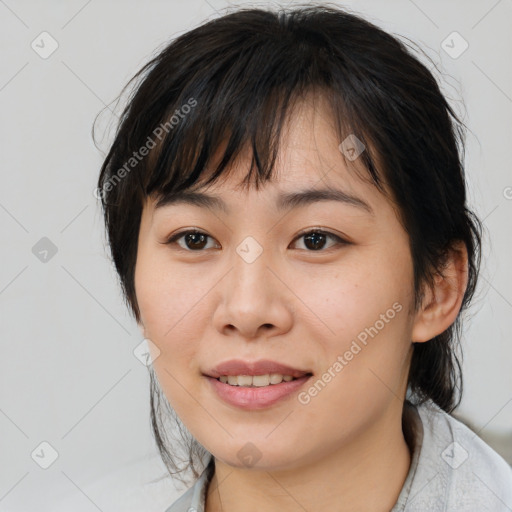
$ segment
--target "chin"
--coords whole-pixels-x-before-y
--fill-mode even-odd
[[[232,446],[227,453],[213,452],[214,457],[225,464],[238,469],[245,469],[257,471],[273,471],[290,469],[298,465],[297,451],[291,445],[288,450],[281,446],[281,450],[276,451],[274,447],[270,446],[267,439],[267,444],[248,441]]]

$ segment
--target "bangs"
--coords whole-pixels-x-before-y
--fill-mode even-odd
[[[175,193],[197,186],[205,186],[229,177],[240,157],[250,154],[249,169],[239,185],[253,185],[257,190],[262,183],[273,179],[273,173],[281,142],[286,133],[291,115],[301,102],[310,98],[314,101],[320,95],[327,99],[331,108],[331,119],[335,120],[336,135],[339,143],[354,134],[367,148],[370,144],[368,135],[354,127],[358,123],[347,118],[345,104],[340,104],[339,96],[332,94],[323,84],[315,87],[297,80],[296,84],[269,84],[273,88],[255,93],[245,90],[233,92],[219,88],[216,93],[208,96],[204,91],[197,91],[193,98],[195,105],[203,104],[199,112],[191,112],[181,121],[179,130],[171,130],[153,150],[148,159],[147,180],[144,185],[144,195],[164,198]],[[364,168],[369,170],[375,184],[379,186],[380,180],[369,151],[361,153]],[[359,172],[360,168],[340,150],[340,157],[347,167]],[[231,103],[230,97],[246,98],[245,102]],[[245,86],[243,82],[230,85]]]
[[[257,188],[264,182],[271,179],[287,119],[298,104],[309,97],[323,96],[329,106],[339,145],[349,136],[355,136],[366,148],[357,160],[357,168],[363,167],[370,175],[372,182],[383,192],[373,150],[379,144],[370,126],[378,126],[377,119],[372,123],[375,112],[370,100],[365,106],[364,96],[375,97],[369,90],[373,83],[361,73],[354,73],[350,66],[329,54],[327,42],[299,33],[275,32],[262,28],[263,33],[233,30],[232,39],[224,47],[206,51],[199,57],[209,64],[201,69],[196,55],[175,63],[164,53],[146,65],[139,73],[145,76],[123,117],[130,120],[130,132],[118,137],[131,146],[122,149],[119,154],[130,154],[145,146],[149,148],[148,156],[137,164],[137,170],[128,178],[136,180],[139,198],[168,196],[199,184],[206,185],[227,177],[237,158],[250,152],[250,168],[240,184],[252,184]],[[186,40],[179,38],[170,47],[173,53],[186,53]],[[340,155],[347,167],[356,169],[355,163],[340,150]],[[112,155],[110,170],[114,170],[123,163]],[[139,112],[136,123],[132,122],[133,112]]]

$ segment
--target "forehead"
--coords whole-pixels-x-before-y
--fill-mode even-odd
[[[310,94],[293,106],[284,122],[279,141],[279,149],[271,181],[263,184],[260,190],[255,191],[253,184],[242,183],[249,170],[252,153],[249,149],[242,151],[217,180],[204,187],[204,184],[224,155],[227,141],[218,147],[197,184],[183,194],[159,197],[160,201],[155,203],[156,209],[173,204],[193,204],[230,213],[229,204],[238,197],[243,204],[252,193],[259,198],[270,201],[280,209],[292,206],[310,203],[314,200],[336,200],[373,214],[382,195],[373,184],[361,158],[362,151],[368,150],[363,145],[356,148],[360,154],[355,158],[349,158],[346,141],[341,141],[336,129],[332,112],[323,96]]]

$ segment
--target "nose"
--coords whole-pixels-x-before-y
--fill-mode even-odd
[[[255,261],[249,262],[238,254],[234,254],[232,269],[220,283],[220,287],[217,291],[221,296],[213,317],[214,326],[220,333],[230,336],[240,337],[246,340],[252,340],[284,334],[291,329],[293,321],[293,294],[276,268],[266,256],[264,251]]]

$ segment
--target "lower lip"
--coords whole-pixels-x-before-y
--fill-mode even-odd
[[[250,410],[267,408],[295,392],[299,390],[312,375],[307,375],[300,378],[286,382],[284,381],[278,384],[273,384],[262,387],[252,387],[234,386],[223,383],[213,377],[205,376],[210,382],[218,396],[226,402],[232,405],[245,409]]]

